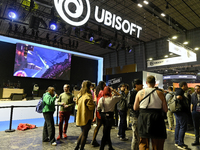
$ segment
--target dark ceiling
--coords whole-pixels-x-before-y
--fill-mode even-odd
[[[99,56],[103,56],[104,54],[116,51],[118,45],[119,45],[118,50],[122,48],[128,47],[130,48],[135,45],[164,37],[170,36],[176,34],[183,34],[189,30],[200,27],[200,2],[197,0],[148,0],[149,4],[147,5],[143,3],[143,0],[90,0],[91,10],[90,18],[87,25],[80,27],[80,35],[75,34],[76,27],[72,27],[60,19],[56,11],[52,13],[51,9],[54,5],[53,0],[35,0],[34,6],[30,8],[30,0],[0,0],[0,34],[3,35],[19,38],[40,43],[80,52]],[[124,34],[122,31],[117,31],[112,28],[96,22],[94,18],[94,10],[95,6],[99,6],[100,9],[104,9],[125,19],[142,27],[139,40],[135,35]],[[41,22],[38,30],[33,30],[29,26],[29,20],[32,15],[42,18],[48,26],[50,19],[55,19],[58,24],[58,28],[56,31],[52,31],[47,27],[46,29]],[[101,41],[97,42],[90,42],[82,37],[85,33],[93,33],[95,41],[100,38],[114,42],[115,46],[108,48],[100,48]],[[18,19],[11,21],[8,17],[8,11],[11,9],[15,9],[18,15]],[[74,11],[75,7],[72,3],[70,10]],[[49,40],[45,39],[48,32],[49,34]],[[70,47],[69,38],[71,41],[71,45],[73,45],[73,40],[75,45]],[[161,13],[166,13],[165,17],[161,17]],[[144,7],[138,7],[138,3],[142,4]],[[71,48],[76,46],[78,40],[78,48]],[[23,35],[24,28],[28,29]],[[63,42],[59,41],[61,37],[63,37]],[[100,33],[99,26],[101,26],[101,31]],[[70,35],[70,26],[72,30]]]

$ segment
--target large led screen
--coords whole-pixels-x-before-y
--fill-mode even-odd
[[[23,77],[39,78],[54,79],[66,80],[70,80],[71,60],[71,54],[63,52],[51,50],[39,47],[37,47],[29,45],[17,43],[16,46],[15,62],[14,71],[14,76]]]

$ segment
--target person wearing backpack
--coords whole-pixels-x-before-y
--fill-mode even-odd
[[[120,93],[122,96],[121,100],[118,102],[117,107],[117,108],[119,112],[120,117],[119,130],[117,135],[118,139],[119,137],[121,141],[127,141],[128,139],[125,134],[125,132],[127,128],[127,109],[128,111],[127,105],[127,101],[128,89],[126,87],[128,86],[124,83],[120,84]]]
[[[139,111],[135,111],[133,108],[133,107],[135,100],[136,95],[138,92],[139,91],[143,88],[142,80],[138,79],[135,79],[132,83],[132,84],[134,88],[130,91],[129,90],[128,99],[128,107],[130,110],[130,118],[132,125],[132,137],[131,150],[138,150],[139,148],[139,139],[138,130],[137,126],[138,122]]]
[[[190,107],[186,105],[187,101],[186,97],[184,95],[185,91],[187,91],[188,87],[186,82],[182,81],[184,82],[180,82],[179,85],[180,88],[176,89],[176,95],[179,102],[181,106],[181,110],[177,112],[174,113],[176,120],[175,137],[175,146],[177,146],[177,148],[182,149],[187,149],[188,147],[188,146],[184,144],[184,139],[185,133],[187,130],[188,117],[187,112],[188,114],[188,107]]]
[[[43,142],[51,142],[52,147],[57,145],[55,138],[55,131],[54,120],[53,116],[55,109],[55,102],[57,95],[56,93],[55,95],[55,91],[54,87],[48,87],[47,91],[43,96],[43,104],[44,106],[43,111],[43,115],[45,120],[43,130]]]
[[[191,99],[191,110],[193,122],[195,135],[195,141],[196,142],[192,143],[192,146],[200,145],[199,140],[199,130],[200,122],[199,124],[200,118],[200,86],[198,85],[196,85],[195,88],[195,92],[192,94]]]
[[[169,123],[169,128],[171,131],[173,126],[175,129],[176,124],[176,120],[174,114],[170,111],[172,110],[168,109],[167,115],[168,125]],[[165,97],[166,97],[166,101],[168,105],[168,101],[173,98],[173,97],[175,94],[173,91],[173,89],[170,85],[168,88],[168,92]]]

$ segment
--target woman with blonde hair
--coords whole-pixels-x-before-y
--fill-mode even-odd
[[[92,83],[90,81],[86,80],[87,81],[83,81],[81,90],[77,97],[76,103],[78,106],[77,110],[76,125],[81,127],[82,131],[82,132],[79,137],[77,141],[77,147],[76,145],[75,150],[78,150],[79,148],[80,143],[81,145],[81,146],[80,150],[83,150],[86,142],[88,133],[91,127],[91,123],[93,118],[93,111],[95,107],[92,96],[90,89],[90,87]]]

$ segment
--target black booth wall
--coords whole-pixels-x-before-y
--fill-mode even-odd
[[[104,82],[105,80],[107,84],[109,79],[110,80],[117,78],[116,79],[120,78],[121,80],[121,82],[114,84],[110,85],[114,88],[117,89],[117,88],[121,83],[125,83],[129,84],[129,89],[130,89],[134,88],[132,86],[132,81],[135,79],[139,79],[143,80],[143,72],[141,71],[142,72],[138,72],[124,73],[120,74],[108,75],[104,75],[103,80],[104,78]]]
[[[96,83],[97,81],[98,62],[99,61],[90,59],[78,57],[76,56],[72,56],[71,69],[71,76],[69,81],[61,80],[44,79],[34,78],[14,77],[13,74],[14,70],[15,54],[16,46],[17,45],[4,42],[0,42],[0,71],[1,69],[0,78],[0,86],[2,89],[4,83],[8,82],[8,79],[11,83],[15,83],[20,82],[21,86],[20,87],[24,89],[24,93],[26,93],[28,98],[32,96],[33,84],[38,84],[40,88],[40,91],[44,91],[46,90],[48,86],[54,86],[55,88],[58,92],[62,92],[63,90],[63,85],[67,83],[71,85],[71,87],[77,84],[80,86],[83,80],[89,80]]]

